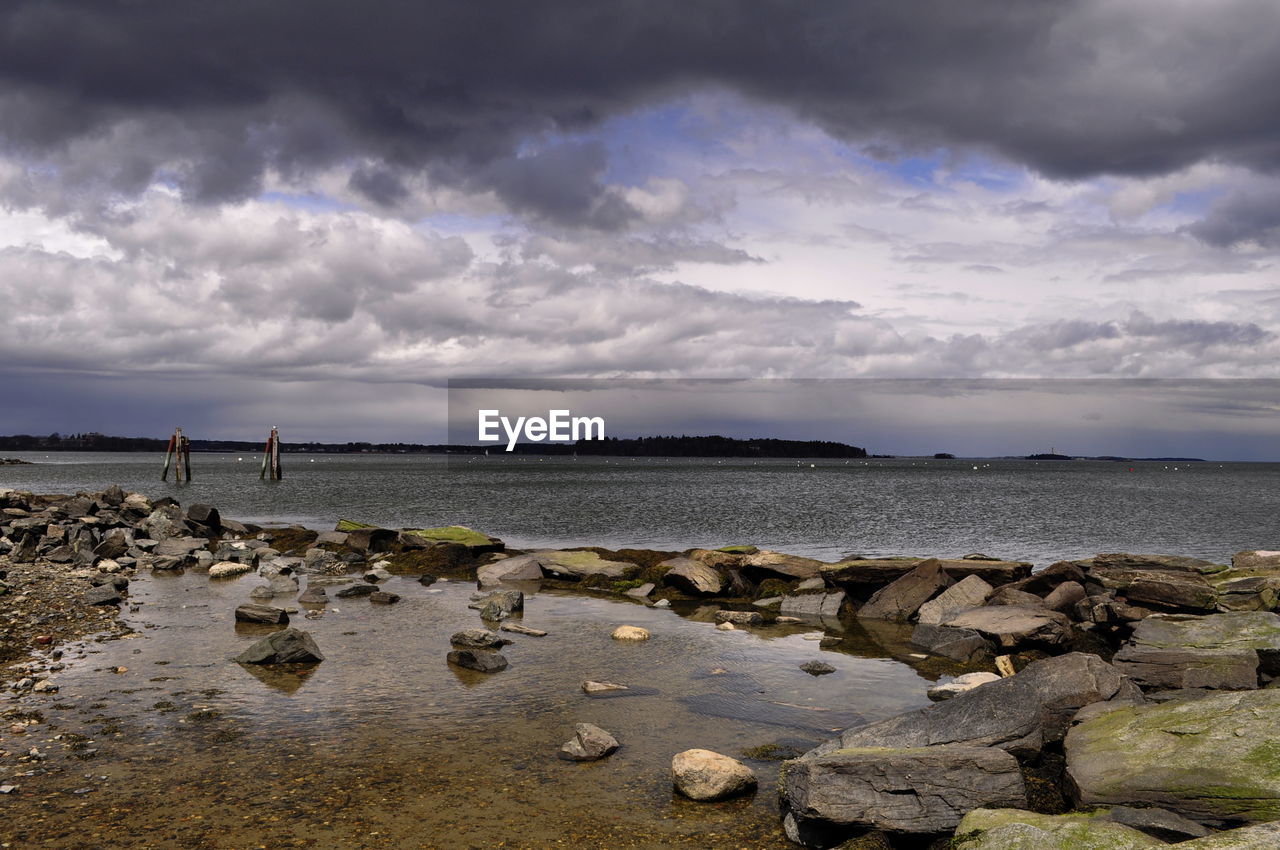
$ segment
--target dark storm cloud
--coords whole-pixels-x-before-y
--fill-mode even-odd
[[[438,182],[492,190],[514,210],[608,229],[624,225],[636,212],[602,185],[600,151],[553,144],[620,112],[705,85],[785,106],[842,138],[896,152],[904,146],[975,145],[1063,178],[1108,173],[1152,175],[1211,158],[1272,170],[1280,163],[1280,53],[1274,47],[1280,8],[1266,0],[1218,4],[1114,3],[878,2],[697,0],[682,3],[561,1],[518,4],[223,0],[219,2],[136,2],[132,0],[11,0],[0,11],[0,133],[8,150],[58,170],[62,177],[128,191],[160,176],[177,182],[194,199],[216,201],[254,194],[266,168],[291,176],[360,159],[350,185],[382,205],[398,202],[404,173],[424,173]],[[523,146],[537,138],[553,140],[547,150]]]

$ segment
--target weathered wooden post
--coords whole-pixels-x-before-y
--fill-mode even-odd
[[[175,482],[191,481],[190,456],[190,440],[182,434],[182,429],[177,426],[167,445],[162,476],[162,481],[166,481],[171,465],[175,476]]]
[[[278,428],[273,427],[265,447],[262,465],[260,473],[260,480],[266,478],[269,471],[271,480],[278,481],[283,479],[280,456],[280,444]]]

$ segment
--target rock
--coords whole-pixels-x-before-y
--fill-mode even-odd
[[[138,526],[148,538],[158,541],[163,541],[172,537],[187,536],[191,531],[190,527],[182,520],[180,509],[175,505],[166,505],[155,508]]]
[[[946,617],[983,605],[995,589],[987,582],[977,575],[969,575],[945,590],[935,598],[923,603],[918,610],[918,623],[930,625],[939,625]]]
[[[347,532],[347,538],[345,544],[348,548],[365,555],[389,552],[398,541],[399,533],[393,530],[378,528],[359,528]]]
[[[1238,571],[1251,571],[1255,574],[1280,574],[1280,551],[1272,550],[1247,550],[1236,553],[1232,559],[1232,569]]]
[[[546,631],[528,627],[521,624],[510,622],[503,622],[500,626],[501,630],[506,632],[535,637],[543,637],[548,634]]]
[[[1039,814],[1017,809],[995,809],[981,808],[968,812],[956,828],[954,842],[968,850],[1139,850],[1143,848],[1164,846],[1163,842],[1129,826],[1108,819],[1105,812],[1075,813],[1056,815]]]
[[[952,585],[954,581],[941,567],[941,562],[936,559],[929,559],[875,593],[856,613],[859,619],[878,619],[905,622],[926,602]]]
[[[977,608],[951,615],[941,624],[954,628],[971,629],[994,640],[1002,647],[1012,648],[1030,644],[1059,645],[1068,642],[1072,633],[1071,621],[1062,614],[1046,609],[1011,605]]]
[[[369,599],[372,604],[387,605],[394,604],[400,601],[400,595],[392,592],[380,591],[370,594]]]
[[[97,558],[113,560],[125,556],[130,546],[130,539],[123,529],[116,529],[104,537],[102,541],[94,548],[93,553]]]
[[[941,702],[888,719],[847,730],[841,736],[814,749],[813,754],[848,747],[879,747],[908,748],[950,744],[997,747],[1018,755],[1038,753],[1045,744],[1061,740],[1073,715],[1082,707],[1098,701],[1133,698],[1137,689],[1116,669],[1092,654],[1071,653],[1031,663],[1017,675],[994,681]]]
[[[346,573],[346,565],[332,552],[318,548],[311,548],[305,552],[303,564],[304,571],[314,574],[331,575],[340,575]]]
[[[716,612],[714,620],[718,623],[731,623],[736,626],[741,625],[755,626],[762,625],[764,621],[763,617],[758,611],[743,611],[721,610]]]
[[[823,566],[820,572],[828,585],[837,585],[853,591],[857,595],[860,590],[865,594],[866,589],[873,587],[877,588],[900,577],[929,559],[919,558],[899,558],[867,559],[857,558]],[[951,559],[937,559],[943,570],[954,579],[958,580],[969,575],[977,575],[993,586],[999,586],[1025,578],[1031,574],[1032,564],[1023,562]]]
[[[740,761],[705,749],[690,749],[674,755],[672,762],[672,775],[675,788],[681,794],[695,801],[716,801],[749,793],[757,787],[757,778],[752,770]]]
[[[468,649],[450,651],[447,656],[448,663],[461,667],[483,673],[494,673],[502,671],[508,667],[507,659],[501,653],[488,651]]]
[[[298,602],[304,604],[318,604],[322,605],[328,603],[328,597],[324,588],[317,586],[308,586],[307,590],[302,593],[298,598]]]
[[[567,581],[578,581],[593,576],[599,575],[614,579],[624,578],[627,573],[637,569],[635,565],[628,562],[607,560],[594,551],[544,550],[532,553],[539,557],[544,575]]]
[[[247,664],[317,663],[325,659],[309,633],[291,627],[271,634],[256,642],[234,659],[238,663]]]
[[[495,649],[503,646],[511,642],[502,638],[494,632],[487,629],[475,628],[460,631],[453,634],[449,640],[454,647]]]
[[[434,545],[451,545],[464,547],[471,556],[499,552],[505,548],[504,541],[465,526],[456,525],[419,529],[406,529],[405,534],[419,537]],[[349,530],[344,527],[337,530]]]
[[[804,580],[819,576],[825,564],[817,560],[766,550],[744,556],[739,565],[740,573],[750,580],[756,582],[771,578],[787,580],[796,579]]]
[[[730,622],[722,622],[715,625],[716,630],[721,631],[737,631],[736,627]]]
[[[984,672],[975,672],[958,676],[950,682],[933,686],[927,692],[927,697],[936,702],[944,701],[989,683],[1000,681],[1002,677],[996,673]]]
[[[670,601],[667,599],[660,599],[653,603],[653,608],[670,608]]]
[[[642,628],[628,625],[623,625],[616,628],[611,634],[612,639],[626,641],[645,641],[650,639],[651,635],[647,630]]]
[[[1113,711],[1094,715],[1072,728],[1066,736],[1067,773],[1081,805],[1146,804],[1165,808],[1210,826],[1280,820],[1280,690],[1269,689],[1222,694],[1161,704],[1118,707]]]
[[[1074,562],[1091,573],[1097,569],[1150,570],[1204,574],[1211,574],[1225,569],[1223,565],[1200,559],[1185,556],[1150,554],[1113,553],[1096,555],[1092,558]]]
[[[252,572],[254,568],[251,564],[228,561],[221,561],[210,566],[208,574],[210,579],[228,578]]]
[[[1280,845],[1280,822],[1270,822],[1218,832],[1202,838],[1179,843],[1180,850],[1273,850]]]
[[[122,601],[121,592],[111,584],[106,584],[89,589],[83,593],[82,598],[85,603],[91,605],[115,605]]]
[[[379,592],[378,586],[373,584],[353,584],[336,592],[335,596],[339,598],[354,598],[366,596],[370,596],[375,593]]]
[[[1217,611],[1273,611],[1280,603],[1280,575],[1260,575],[1254,576],[1234,577],[1215,583],[1217,594]]]
[[[997,748],[959,746],[932,746],[913,748],[844,748],[816,758],[806,757],[784,763],[782,770],[782,797],[801,834],[816,828],[883,829],[897,833],[930,834],[955,829],[965,813],[984,807],[1022,807],[1026,805],[1023,777],[1016,757]]]
[[[629,597],[639,599],[644,599],[648,598],[656,588],[655,584],[651,582],[647,582],[639,586],[625,591],[623,594]]]
[[[496,591],[483,599],[479,606],[480,615],[483,620],[496,622],[511,617],[515,612],[522,611],[524,607],[524,597],[523,592],[517,590]]]
[[[608,682],[602,682],[591,680],[583,682],[582,691],[589,694],[629,690],[628,686],[620,684]]]
[[[427,586],[434,584],[437,580],[434,576],[428,574],[424,574],[419,576],[417,580],[420,585]]]
[[[1077,563],[1062,561],[1054,564],[1006,586],[1044,598],[1061,584],[1067,581],[1074,581],[1079,584],[1084,585],[1088,580],[1085,572]]]
[[[1079,583],[1075,581],[1065,581],[1059,585],[1044,598],[1044,604],[1046,608],[1065,614],[1069,614],[1075,610],[1076,603],[1086,598],[1085,588]]]
[[[508,558],[482,566],[477,571],[477,577],[480,587],[492,587],[504,582],[518,582],[541,581],[543,577],[542,562],[538,555],[523,555]]]
[[[978,631],[937,625],[919,624],[912,633],[911,643],[929,653],[965,662],[977,655],[991,650],[991,645]]]
[[[619,742],[608,732],[595,725],[587,723],[580,723],[575,725],[575,737],[560,747],[557,754],[560,759],[574,761],[595,761],[609,756],[619,748]]]
[[[809,661],[799,665],[801,670],[813,676],[819,676],[834,673],[837,668],[825,662],[817,661]]]
[[[1136,627],[1130,640],[1115,656],[1116,666],[1140,684],[1157,688],[1210,688],[1239,690],[1257,688],[1259,672],[1272,676],[1280,674],[1280,616],[1269,612],[1230,612],[1203,616],[1159,615],[1146,618]]]
[[[1169,842],[1180,842],[1209,835],[1210,831],[1200,824],[1168,810],[1160,808],[1137,808],[1126,806],[1113,806],[1105,816],[1110,820],[1138,830],[1153,837]]]
[[[798,618],[809,621],[834,620],[838,619],[839,613],[846,600],[846,595],[842,590],[831,593],[806,594],[782,597],[779,611],[781,615]]]
[[[990,606],[1020,606],[1034,609],[1044,606],[1044,601],[1041,597],[1029,592],[1019,590],[1009,585],[998,589],[991,595],[986,604]]]
[[[333,531],[320,532],[314,542],[316,546],[327,544],[345,546],[349,535],[345,532]]]
[[[219,512],[215,507],[205,504],[197,503],[189,506],[186,512],[186,518],[188,522],[214,532],[221,528],[221,520]]]
[[[287,624],[290,619],[285,609],[271,606],[252,604],[238,606],[235,610],[234,615],[236,622],[242,622],[272,624]]]
[[[387,580],[391,578],[393,574],[384,568],[378,567],[365,573],[362,577],[365,582],[374,583]]]
[[[712,567],[687,557],[678,557],[660,563],[658,567],[670,567],[663,577],[663,583],[695,596],[711,596],[720,593],[724,585],[724,576]]]
[[[208,541],[202,538],[186,537],[170,537],[158,542],[152,550],[152,554],[159,556],[170,556],[184,558],[199,550],[205,549]]]

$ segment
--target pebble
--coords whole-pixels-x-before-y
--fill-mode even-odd
[[[732,623],[728,622],[722,622],[715,626],[716,630],[723,631],[733,631],[737,629]]]

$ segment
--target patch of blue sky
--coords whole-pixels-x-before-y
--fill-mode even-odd
[[[296,193],[276,191],[268,191],[259,195],[259,199],[266,202],[282,204],[291,208],[306,212],[319,213],[345,212],[354,210],[359,208],[351,203],[341,201],[316,193]]]

